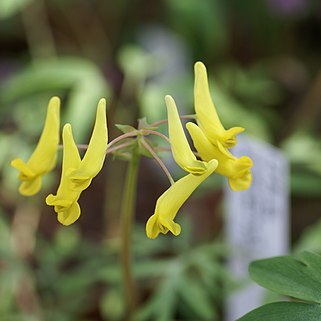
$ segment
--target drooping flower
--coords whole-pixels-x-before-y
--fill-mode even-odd
[[[199,175],[188,174],[177,181],[159,197],[156,203],[155,212],[148,220],[146,226],[146,233],[149,238],[156,238],[161,233],[165,234],[169,231],[173,233],[176,236],[180,234],[181,230],[181,226],[174,221],[178,211],[184,203],[197,187],[208,177],[214,172],[218,164],[217,160],[211,160],[206,165],[207,169],[203,174]]]
[[[184,132],[177,109],[174,99],[168,95],[164,98],[167,106],[168,120],[168,125],[169,137],[173,156],[176,163],[183,169],[190,173],[197,175],[204,174],[207,170],[207,165],[205,162],[197,160],[196,156],[195,156],[190,147]]]
[[[45,123],[43,130],[37,145],[34,151],[26,163],[19,158],[15,159],[11,162],[11,166],[12,166],[20,171],[18,177],[22,182],[19,188],[19,192],[23,195],[30,196],[38,193],[41,188],[42,182],[42,176],[51,171],[55,167],[57,158],[57,151],[59,142],[60,112],[60,101],[58,97],[53,97],[49,101]]]
[[[212,144],[218,146],[220,145],[226,148],[230,148],[234,146],[237,142],[236,135],[244,131],[244,128],[240,127],[234,127],[230,129],[226,130],[222,124],[219,118],[209,90],[208,80],[207,73],[205,65],[201,62],[196,62],[194,68],[195,73],[194,94],[194,105],[198,124]]]
[[[253,166],[253,162],[249,157],[245,156],[238,158],[233,155],[226,149],[220,145],[217,146],[211,142],[200,127],[193,123],[189,122],[186,126],[192,138],[195,147],[201,158],[205,161],[209,161],[215,158],[218,162],[216,172],[228,178],[229,184],[232,190],[237,191],[248,189],[250,187],[252,180],[251,167]]]
[[[47,196],[46,201],[47,205],[54,206],[54,209],[58,215],[58,221],[64,225],[70,225],[79,218],[80,214],[80,208],[77,202],[79,198],[81,191],[80,189],[73,189],[71,180],[67,175],[68,170],[71,168],[78,168],[81,162],[80,156],[72,135],[72,129],[70,124],[66,124],[63,129],[63,150],[62,171],[60,184],[57,191],[56,195],[51,194]]]
[[[46,201],[47,205],[54,206],[55,211],[58,215],[58,221],[64,225],[69,225],[73,223],[79,218],[81,211],[78,202],[81,192],[89,186],[92,180],[100,171],[104,162],[106,154],[108,139],[108,135],[106,115],[106,103],[105,99],[101,99],[97,108],[96,119],[92,135],[86,152],[82,161],[72,135],[71,124],[65,124],[63,131],[63,159],[61,180],[56,195],[51,194],[47,196]]]

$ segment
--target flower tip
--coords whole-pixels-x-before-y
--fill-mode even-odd
[[[169,105],[175,103],[175,102],[172,96],[170,95],[166,95],[165,97],[165,101],[167,105]]]
[[[158,234],[159,236],[160,231],[157,226],[157,218],[158,218],[156,214],[153,214],[148,220],[146,224],[146,234],[148,238],[153,239],[157,238]]]
[[[199,61],[198,61],[194,64],[194,68],[195,72],[199,71],[199,72],[201,71],[205,71],[206,73],[206,68],[203,62]]]
[[[218,160],[214,159],[210,160],[207,164],[207,170],[213,172],[214,172],[216,168],[217,168],[219,163]]]
[[[107,99],[103,98],[101,100],[100,98],[98,105],[97,104],[96,118],[96,122],[97,122],[99,118],[106,126],[106,100]]]
[[[21,159],[17,158],[15,159],[10,162],[10,166],[14,167],[15,168],[20,169],[21,165],[23,162]]]
[[[99,106],[102,106],[106,107],[106,99],[104,98],[102,98],[99,100],[98,107],[99,108]],[[100,107],[101,108],[103,107]]]
[[[69,139],[73,140],[72,127],[70,123],[68,123],[64,125],[62,134],[64,145],[69,140],[67,139],[71,140]]]
[[[72,127],[70,123],[66,123],[63,128],[63,130],[72,130]]]
[[[54,194],[50,194],[46,197],[45,202],[48,206],[53,206],[56,199],[56,196],[52,195]]]
[[[54,109],[59,108],[60,108],[60,98],[57,96],[52,96],[54,97],[50,98],[49,102],[49,106]]]

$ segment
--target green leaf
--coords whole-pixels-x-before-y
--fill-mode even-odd
[[[100,71],[94,64],[87,60],[78,58],[67,57],[63,57],[58,59],[50,59],[37,61],[35,65],[29,66],[9,79],[1,88],[1,97],[6,104],[11,108],[12,101],[23,99],[28,96],[46,92],[50,95],[59,94],[61,90],[69,90],[69,99],[62,105],[64,121],[72,124],[74,137],[77,143],[82,143],[89,133],[93,125],[96,109],[99,99],[110,95],[110,88]]]
[[[137,131],[137,129],[132,126],[129,125],[115,124],[116,127],[125,134],[128,133],[132,133],[130,132],[136,133]]]
[[[154,130],[158,128],[154,126],[152,126],[147,122],[147,121],[146,117],[144,117],[139,119],[138,120],[138,127],[139,131],[141,129],[147,129]]]
[[[281,294],[312,302],[321,303],[321,256],[318,255],[311,252],[304,252],[297,258],[289,256],[276,257],[255,261],[251,263],[249,269],[251,278],[262,286],[266,288]]]
[[[278,302],[265,305],[254,310],[237,320],[238,321],[321,321],[321,307],[318,305],[316,305],[292,302]]]
[[[179,275],[174,274],[170,278],[166,279],[159,284],[156,289],[151,299],[142,307],[138,310],[134,318],[135,321],[145,321],[149,320],[158,321],[164,321],[173,320],[174,315],[177,304],[177,292],[176,294],[177,285],[179,282]]]
[[[0,19],[8,18],[9,17],[17,13],[22,9],[29,3],[33,0],[1,0],[0,3]]]
[[[189,308],[193,313],[197,320],[213,320],[214,315],[213,302],[211,302],[210,298],[207,294],[206,290],[199,281],[199,280],[185,274],[184,278],[183,276],[178,290],[183,301],[187,304]]]

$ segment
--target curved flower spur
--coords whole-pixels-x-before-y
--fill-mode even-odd
[[[237,142],[236,135],[244,131],[244,128],[240,127],[234,127],[230,129],[226,130],[222,124],[217,113],[216,109],[211,96],[209,88],[207,73],[205,65],[201,62],[196,62],[194,66],[195,77],[194,90],[194,105],[198,124],[212,144],[219,146],[220,145],[226,148],[230,148],[234,146]]]

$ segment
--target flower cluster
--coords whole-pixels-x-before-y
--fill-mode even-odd
[[[248,156],[236,157],[228,150],[237,143],[236,135],[242,132],[244,128],[236,127],[226,130],[221,123],[210,94],[206,69],[203,63],[197,62],[195,66],[195,72],[194,101],[197,124],[189,122],[185,125],[190,135],[199,158],[196,157],[189,144],[174,100],[169,94],[165,97],[168,119],[168,138],[150,128],[142,128],[137,130],[129,126],[125,126],[130,131],[110,142],[108,147],[126,138],[138,138],[159,163],[161,161],[152,148],[143,137],[144,135],[155,134],[162,136],[170,142],[172,154],[176,163],[188,174],[174,183],[168,172],[172,185],[157,200],[154,214],[149,219],[146,225],[146,233],[149,238],[155,238],[161,233],[165,234],[169,231],[175,235],[180,235],[181,227],[174,220],[179,209],[198,186],[214,172],[227,177],[231,190],[238,191],[250,188],[252,177],[251,173],[252,161]],[[106,114],[106,99],[101,99],[98,104],[94,129],[85,154],[82,159],[73,138],[71,124],[66,124],[63,129],[63,155],[61,180],[56,195],[51,194],[47,196],[46,203],[54,208],[60,223],[67,225],[74,223],[79,217],[81,212],[78,202],[81,192],[89,186],[92,180],[99,172],[103,165],[107,151],[108,137]],[[53,169],[56,163],[59,140],[60,122],[59,112],[60,104],[59,98],[53,97],[49,103],[45,125],[36,149],[25,164],[21,159],[16,159],[11,162],[12,166],[19,170],[19,177],[22,182],[19,188],[20,193],[27,196],[36,194],[41,188],[42,176]],[[112,149],[127,148],[131,142],[125,142]]]
[[[247,189],[251,184],[252,177],[251,173],[252,161],[249,157],[245,156],[237,158],[227,149],[232,147],[237,143],[236,135],[244,130],[244,128],[236,127],[226,130],[221,123],[211,97],[208,82],[206,69],[203,63],[197,61],[195,69],[194,101],[197,124],[189,122],[185,125],[191,137],[196,150],[202,160],[197,160],[189,145],[182,126],[174,99],[170,96],[165,97],[168,115],[168,124],[169,136],[172,152],[174,159],[179,166],[189,174],[175,182],[165,193],[161,195],[157,201],[154,215],[151,216],[146,225],[146,232],[148,237],[155,238],[161,233],[165,234],[170,230],[175,236],[181,233],[181,227],[173,221],[179,209],[187,199],[200,184],[215,171],[216,172],[228,178],[229,184],[232,190],[239,191]]]
[[[66,124],[63,129],[63,159],[61,180],[56,195],[49,194],[45,200],[48,205],[53,206],[58,217],[58,221],[64,225],[69,225],[75,222],[79,217],[81,212],[78,202],[81,192],[89,186],[92,180],[99,172],[103,165],[105,158],[108,140],[108,136],[106,114],[106,103],[105,99],[101,99],[98,105],[97,110],[95,123],[92,135],[86,152],[83,158],[81,159],[76,145],[73,138],[71,124]],[[60,102],[59,98],[53,97],[50,101],[48,106],[47,115],[43,131],[37,146],[35,150],[26,164],[20,159],[16,159],[11,162],[11,165],[19,170],[19,177],[22,182],[19,188],[19,192],[23,195],[30,196],[38,193],[41,187],[42,176],[50,171],[55,167],[56,163],[59,140],[60,124],[59,118]]]

